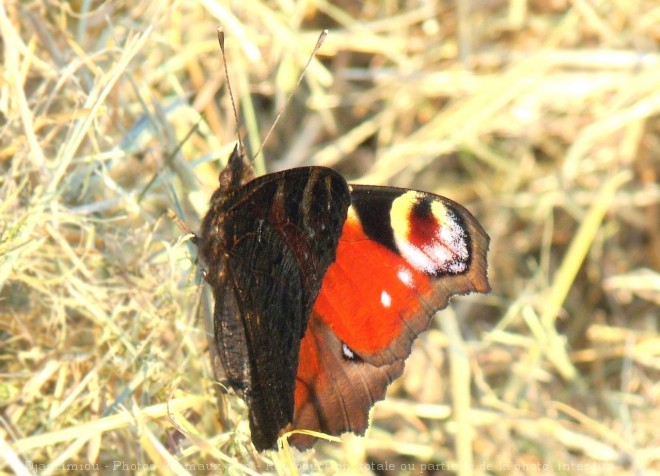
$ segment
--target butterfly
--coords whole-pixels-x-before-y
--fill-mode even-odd
[[[237,146],[219,177],[219,187],[213,195],[196,240],[205,278],[214,294],[214,349],[229,384],[248,404],[251,440],[258,451],[275,448],[279,437],[292,430],[313,430],[336,436],[347,431],[363,435],[369,425],[369,411],[376,401],[383,399],[388,385],[401,374],[415,338],[427,329],[435,312],[446,307],[452,295],[488,292],[487,265],[488,235],[466,208],[443,196],[400,188],[349,184],[337,171],[322,167],[296,168],[255,178],[250,163]],[[292,433],[288,443],[302,450],[312,447],[316,438],[308,434]]]

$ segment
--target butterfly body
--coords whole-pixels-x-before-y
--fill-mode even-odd
[[[445,307],[451,295],[488,291],[485,261],[489,238],[467,209],[441,196],[396,188],[348,184],[336,171],[321,167],[298,168],[254,178],[249,165],[237,148],[220,176],[220,188],[215,192],[198,238],[200,256],[215,297],[214,321],[216,350],[230,386],[245,399],[249,407],[252,440],[258,450],[274,448],[277,438],[290,429],[309,429],[337,435],[349,430],[362,435],[368,426],[369,408],[383,397],[388,384],[400,375],[416,335],[427,329],[434,312]],[[300,449],[311,447],[315,438],[295,433],[289,441]]]

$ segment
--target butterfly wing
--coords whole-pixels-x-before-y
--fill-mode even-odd
[[[257,178],[225,196],[219,196],[204,221],[200,242],[200,255],[207,267],[206,279],[212,286],[215,299],[214,324],[217,349],[230,385],[244,397],[250,409],[250,426],[253,443],[258,450],[273,448],[281,432],[293,422],[295,377],[297,370],[300,344],[325,272],[335,258],[337,244],[350,202],[349,189],[344,179],[333,170],[317,167],[293,169]]]
[[[402,373],[405,360],[417,335],[427,329],[434,313],[445,307],[452,295],[489,291],[486,260],[489,238],[477,221],[464,207],[446,198],[427,193],[387,187],[352,185],[351,204],[337,249],[337,257],[326,273],[301,346],[295,393],[294,429],[314,429],[334,435],[349,431],[362,435],[367,428],[369,411],[375,402],[383,398],[388,384]],[[296,433],[289,441],[300,449],[312,446],[314,438]]]

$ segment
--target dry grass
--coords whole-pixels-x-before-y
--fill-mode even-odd
[[[126,464],[132,473],[248,474],[270,470],[288,474],[298,465],[301,473],[453,474],[543,474],[660,474],[660,184],[660,8],[655,0],[537,0],[428,2],[305,2],[219,1],[51,2],[10,0],[0,5],[3,65],[0,86],[0,450],[4,472],[58,474],[69,464],[79,465],[77,472],[124,473],[114,462]],[[245,406],[236,398],[227,399],[227,427],[221,427],[213,394],[204,322],[209,306],[196,281],[191,244],[165,213],[172,208],[195,230],[216,182],[218,169],[236,140],[215,33],[218,24],[226,27],[229,68],[250,143],[255,150],[291,89],[322,27],[331,33],[264,151],[269,171],[304,164],[329,164],[356,181],[414,187],[447,195],[469,207],[491,235],[490,295],[458,299],[419,340],[402,377],[375,409],[368,438],[344,437],[341,443],[319,443],[314,452],[255,454],[248,440]],[[176,147],[200,119],[204,119],[178,152]]]

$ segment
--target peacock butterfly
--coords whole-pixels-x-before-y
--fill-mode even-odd
[[[278,437],[293,429],[308,429],[335,435],[350,431],[362,435],[368,426],[369,411],[376,401],[383,399],[387,386],[401,374],[415,338],[428,327],[434,313],[447,306],[450,296],[490,290],[487,278],[487,253],[489,238],[472,214],[456,202],[434,194],[398,188],[348,184],[338,172],[324,167],[297,168],[256,178],[242,151],[237,146],[219,177],[220,186],[213,195],[197,241],[206,279],[214,293],[214,366],[223,366],[228,384],[248,403],[251,438],[258,451],[275,448]],[[313,446],[315,438],[307,434],[293,433],[288,441],[301,450]]]
[[[398,188],[350,184],[336,171],[323,167],[296,168],[256,178],[239,142],[219,176],[219,188],[214,192],[199,235],[195,237],[204,272],[215,298],[213,365],[217,376],[222,366],[228,385],[247,401],[252,442],[258,451],[275,448],[278,437],[292,430],[314,430],[335,436],[350,431],[362,435],[368,426],[369,411],[376,401],[383,399],[387,386],[402,373],[415,338],[428,327],[433,314],[446,306],[453,295],[490,291],[487,276],[488,234],[464,207],[446,198],[429,193]],[[311,447],[316,439],[308,434],[292,433],[288,442],[302,450]],[[218,37],[224,61],[224,33],[218,29]],[[229,93],[236,117],[226,64],[223,60]],[[326,35],[323,31],[314,50],[315,55]]]

